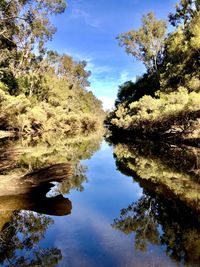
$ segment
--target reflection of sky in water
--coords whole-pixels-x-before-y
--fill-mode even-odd
[[[119,216],[121,208],[125,208],[142,196],[142,190],[137,183],[133,183],[132,177],[127,177],[116,170],[115,161],[110,147],[103,141],[102,149],[95,154],[90,160],[86,160],[81,162],[88,167],[87,176],[88,182],[84,184],[84,192],[73,191],[67,196],[72,202],[72,214],[65,217],[54,217],[55,223],[47,232],[44,244],[52,245],[62,250],[62,260],[58,266],[84,266],[88,267],[103,266],[157,266],[174,266],[167,256],[165,256],[164,248],[152,246],[150,246],[146,254],[134,251],[134,234],[126,235],[119,231],[113,229],[111,225],[114,219]]]

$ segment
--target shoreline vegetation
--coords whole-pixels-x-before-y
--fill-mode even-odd
[[[169,14],[169,22],[175,27],[174,31],[167,34],[167,22],[162,20],[157,20],[152,12],[142,17],[142,26],[137,30],[131,30],[118,36],[119,44],[124,47],[127,53],[143,63],[146,68],[146,73],[141,77],[137,77],[135,82],[131,81],[126,82],[120,86],[114,110],[108,114],[105,123],[109,128],[113,135],[125,135],[133,140],[138,137],[147,139],[162,140],[186,143],[190,145],[199,146],[200,134],[200,32],[200,5],[199,1],[182,0],[176,5],[176,10],[174,14]]]
[[[101,103],[88,88],[90,85],[88,79],[91,74],[87,69],[87,61],[75,61],[70,55],[60,54],[55,51],[48,50],[46,46],[47,42],[51,40],[56,30],[50,19],[53,16],[64,12],[66,5],[65,0],[41,1],[23,1],[19,0],[9,1],[3,0],[1,3],[0,26],[0,138],[14,135],[17,136],[23,136],[30,135],[34,137],[47,133],[56,134],[60,136],[71,136],[81,134],[88,134],[100,130],[105,116]]]

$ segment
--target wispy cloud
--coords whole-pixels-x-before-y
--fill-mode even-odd
[[[93,60],[93,58],[89,55],[84,54],[86,55],[84,55],[79,53],[75,53],[71,52],[71,54],[72,54],[74,59],[78,61],[86,61],[87,63],[87,67]]]
[[[101,23],[99,22],[101,21],[95,18],[89,13],[83,9],[78,7],[74,7],[72,8],[71,17],[73,19],[81,19],[88,25],[92,27],[97,28],[99,27]]]
[[[93,63],[91,62],[93,61],[86,61],[88,62],[87,69],[91,71],[93,75],[97,75],[109,73],[112,71],[112,68],[108,66],[105,65],[101,66],[97,66]]]
[[[120,79],[122,83],[127,81],[128,80],[130,75],[128,71],[124,70],[126,71],[122,71],[120,74]]]

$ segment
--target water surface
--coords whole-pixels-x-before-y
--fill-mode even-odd
[[[15,196],[12,203],[10,195],[1,197],[5,206],[1,208],[1,234],[0,261],[2,266],[76,266],[100,266],[104,267],[111,266],[200,266],[200,246],[199,235],[200,231],[198,211],[193,205],[188,205],[188,199],[182,198],[172,190],[171,194],[165,195],[163,189],[156,190],[160,186],[155,186],[151,181],[141,180],[138,174],[143,175],[145,169],[151,177],[152,173],[151,165],[153,161],[149,158],[149,166],[143,166],[140,160],[141,170],[131,170],[131,163],[136,166],[131,156],[127,154],[127,147],[114,147],[103,141],[100,146],[93,149],[88,145],[89,153],[84,145],[78,146],[82,151],[73,166],[76,166],[76,175],[70,180],[59,183],[55,182],[54,187],[44,184],[38,186],[32,185],[31,191]],[[162,170],[162,175],[168,176],[166,168]],[[35,171],[34,175],[40,176],[41,172]],[[169,165],[170,172],[175,170]],[[25,176],[29,184],[30,177]],[[17,209],[17,205],[22,207],[24,209]],[[184,171],[176,170],[176,174]],[[6,174],[4,169],[2,176]],[[126,163],[124,167],[124,158]]]

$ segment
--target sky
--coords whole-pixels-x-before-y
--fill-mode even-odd
[[[52,22],[56,26],[57,31],[53,39],[48,45],[49,49],[53,49],[60,53],[65,53],[71,56],[76,60],[86,60],[88,63],[87,67],[92,73],[89,79],[91,86],[89,89],[93,92],[95,96],[101,100],[105,109],[112,109],[117,95],[119,85],[129,80],[135,80],[136,76],[140,76],[145,72],[145,68],[141,63],[125,53],[124,48],[120,47],[116,38],[119,34],[127,31],[133,29],[137,30],[141,24],[141,16],[149,12],[153,11],[158,19],[167,19],[168,13],[174,11],[177,0],[67,0],[67,8],[65,12],[52,18]]]

